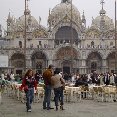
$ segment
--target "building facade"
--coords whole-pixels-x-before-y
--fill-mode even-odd
[[[9,64],[7,69],[12,70],[17,74],[21,74],[24,69],[25,60],[26,62],[26,69],[31,68],[35,70],[39,70],[41,72],[51,64],[58,68],[65,73],[78,72],[81,74],[89,73],[95,70],[99,73],[111,72],[115,70],[115,29],[114,25],[113,20],[106,15],[106,11],[104,9],[104,0],[101,1],[102,7],[99,12],[99,16],[92,18],[92,23],[90,27],[86,28],[86,19],[83,11],[82,17],[77,9],[72,3],[71,5],[71,0],[61,0],[61,3],[55,6],[51,11],[49,9],[48,21],[47,19],[48,24],[48,28],[43,27],[40,23],[41,19],[38,21],[32,16],[30,10],[27,8],[25,12],[26,14],[26,56],[24,53],[24,42],[25,32],[24,34],[25,26],[25,14],[17,19],[13,18],[9,13],[7,20],[7,30],[4,39],[5,44],[1,46],[1,51],[0,49],[1,54],[8,55],[8,64]]]

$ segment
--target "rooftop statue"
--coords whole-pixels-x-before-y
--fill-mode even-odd
[[[62,3],[66,3],[66,2],[70,3],[70,0],[62,0]]]

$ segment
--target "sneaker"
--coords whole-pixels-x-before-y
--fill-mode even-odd
[[[53,107],[49,107],[49,109],[55,109]]]
[[[31,109],[28,109],[28,112],[31,112]]]

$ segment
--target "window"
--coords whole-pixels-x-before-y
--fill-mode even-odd
[[[42,45],[41,42],[42,41],[39,41],[39,45]]]
[[[95,48],[94,47],[94,42],[92,40],[91,45],[91,47]]]
[[[113,44],[113,42],[110,42],[110,46],[114,45]]]
[[[19,47],[22,48],[22,43],[23,42],[19,41]]]

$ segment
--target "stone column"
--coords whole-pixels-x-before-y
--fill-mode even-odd
[[[106,59],[103,59],[102,62],[102,72],[104,73],[108,72],[108,68]]]
[[[82,61],[82,73],[85,74],[86,74],[87,70],[86,72],[86,60],[84,58]]]

